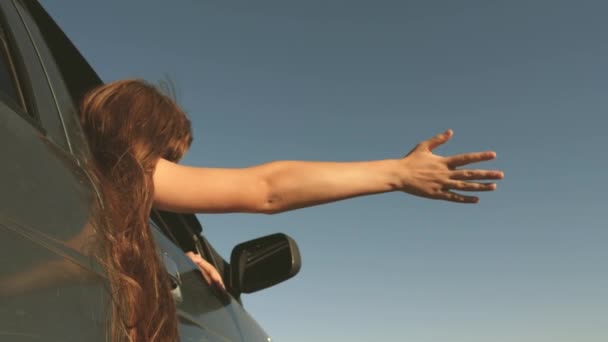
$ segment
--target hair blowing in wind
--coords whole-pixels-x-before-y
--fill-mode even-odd
[[[177,341],[178,337],[175,304],[170,292],[170,282],[161,264],[149,225],[149,216],[152,208],[154,195],[153,173],[160,157],[175,162],[181,158],[192,142],[191,125],[185,114],[172,99],[162,93],[155,87],[141,80],[124,80],[111,83],[94,89],[85,96],[80,109],[80,119],[88,141],[91,153],[88,167],[99,191],[102,195],[101,203],[97,203],[92,222],[101,243],[98,257],[105,267],[110,280],[112,296],[110,324],[112,342],[127,341]]]

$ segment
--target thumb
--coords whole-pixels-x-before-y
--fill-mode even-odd
[[[434,149],[450,140],[453,135],[453,130],[449,129],[444,132],[437,135],[421,143],[420,146],[429,150],[429,151],[433,151]]]

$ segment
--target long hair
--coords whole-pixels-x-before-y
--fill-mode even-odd
[[[88,141],[92,157],[88,165],[94,181],[102,196],[92,220],[101,242],[100,259],[107,271],[110,281],[112,296],[110,327],[112,341],[178,341],[178,336],[175,304],[170,292],[170,282],[157,254],[157,249],[150,231],[149,218],[153,203],[154,192],[153,175],[157,161],[161,158],[176,162],[181,158],[192,142],[191,125],[184,113],[171,98],[163,94],[155,87],[141,80],[122,80],[95,88],[85,96],[80,109],[80,120]]]

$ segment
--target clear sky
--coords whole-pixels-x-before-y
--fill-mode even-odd
[[[276,341],[299,341],[604,342],[608,340],[607,153],[605,148],[608,108],[608,1],[453,1],[317,0],[295,1],[182,1],[57,1],[41,1],[105,81],[137,76],[154,82],[169,76],[177,86],[179,101],[194,123],[195,142],[184,163],[204,166],[243,167],[274,160],[289,159],[350,161],[400,157],[419,141],[452,127],[455,138],[436,152],[443,155],[489,149],[497,151],[498,159],[482,167],[503,169],[506,176],[495,193],[483,193],[479,205],[465,205],[426,200],[399,193],[371,196],[272,216],[245,214],[200,216],[209,240],[227,257],[236,243],[280,230],[298,241],[303,259],[302,271],[293,279],[243,299],[249,311]]]

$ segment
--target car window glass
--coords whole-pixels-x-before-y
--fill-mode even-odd
[[[0,215],[0,341],[22,342],[39,341],[55,342],[76,341],[105,342],[106,338],[109,297],[106,290],[108,285],[89,262],[49,238]]]
[[[7,44],[4,33],[0,28],[0,99],[12,107],[25,112],[25,108],[22,96],[17,84],[17,80],[12,65]]]
[[[31,34],[32,39],[48,77],[48,81],[59,110],[59,115],[63,129],[60,133],[67,135],[70,151],[80,159],[86,159],[86,139],[80,125],[77,114],[78,108],[84,94],[93,88],[101,85],[102,81],[69,39],[39,3],[35,1],[20,1],[16,3],[24,22]]]

